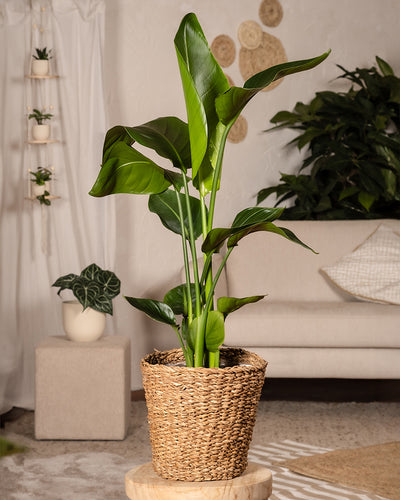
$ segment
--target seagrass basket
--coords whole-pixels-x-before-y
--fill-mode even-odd
[[[141,368],[148,412],[153,468],[161,478],[187,481],[226,480],[242,475],[247,466],[247,455],[253,432],[258,404],[265,376],[266,362],[256,354],[237,348],[221,349],[221,368],[188,368],[184,366],[184,357],[180,349],[161,352],[157,351],[145,357],[141,362]]]

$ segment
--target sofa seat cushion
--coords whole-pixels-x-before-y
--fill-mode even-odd
[[[280,302],[270,302],[266,299],[260,302],[248,305],[228,316],[226,320],[226,327],[225,344],[229,346],[266,347],[327,347],[400,348],[400,306],[379,304],[355,301],[349,302],[300,302],[296,301]]]

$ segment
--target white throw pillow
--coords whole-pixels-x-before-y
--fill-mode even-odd
[[[337,286],[360,299],[392,304],[400,304],[400,235],[385,225],[380,225],[367,239],[350,254],[343,257],[334,265],[326,266],[321,269]]]

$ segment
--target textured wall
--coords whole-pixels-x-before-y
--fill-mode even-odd
[[[340,64],[349,69],[373,65],[375,54],[385,59],[399,72],[400,64],[397,45],[400,4],[397,0],[378,2],[374,0],[282,0],[283,18],[278,27],[263,29],[281,40],[289,60],[308,58],[332,48],[332,54],[321,66],[309,72],[288,77],[272,91],[259,94],[242,113],[248,122],[247,138],[238,144],[228,144],[225,155],[223,184],[217,204],[217,224],[228,224],[239,210],[255,204],[255,195],[258,190],[278,180],[280,171],[293,172],[299,163],[299,153],[282,148],[291,137],[289,132],[262,134],[274,113],[282,109],[291,109],[297,101],[308,101],[316,90],[340,89],[340,83],[332,81],[339,73],[335,65]],[[240,49],[236,31],[243,21],[252,20],[261,24],[258,14],[260,0],[107,0],[106,51],[106,91],[110,124],[138,125],[159,116],[176,115],[185,120],[184,102],[176,60],[173,39],[181,18],[188,12],[195,12],[210,43],[219,34],[229,35]],[[117,272],[122,281],[122,290],[125,295],[161,297],[175,279],[181,265],[179,237],[164,230],[156,217],[147,211],[147,197],[118,195],[117,209],[118,215]],[[142,387],[138,361],[149,350],[177,345],[174,333],[164,326],[152,322],[136,311],[121,298],[116,304],[117,332],[131,336],[133,348],[132,389]],[[226,71],[238,86],[243,84],[237,57]]]

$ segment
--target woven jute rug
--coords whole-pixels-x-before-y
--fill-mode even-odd
[[[400,500],[400,442],[394,442],[386,444],[377,445],[354,449],[337,450],[322,454],[280,462],[281,466],[286,467],[292,471],[306,476],[369,491],[392,500]]]

